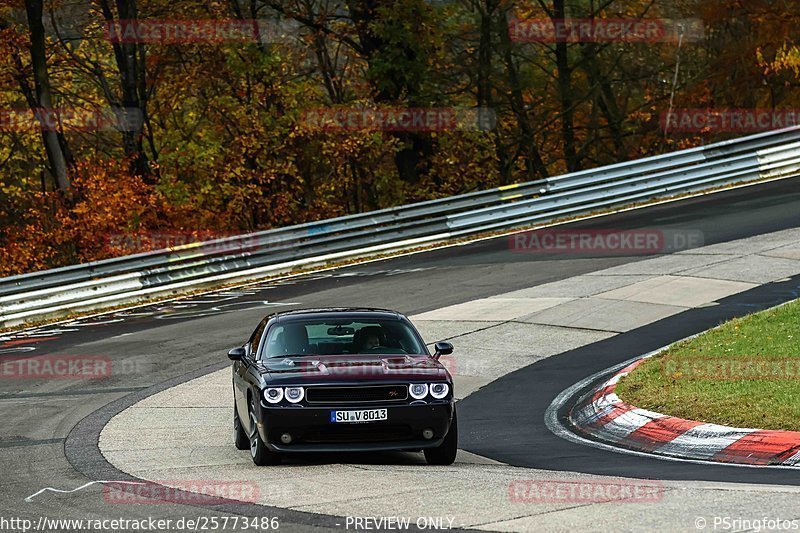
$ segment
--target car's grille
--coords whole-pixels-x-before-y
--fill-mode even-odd
[[[331,443],[360,443],[406,441],[413,440],[414,435],[410,427],[399,425],[388,425],[365,423],[367,424],[345,424],[311,428],[302,435],[301,442],[312,444]]]
[[[375,402],[394,402],[405,401],[408,396],[407,385],[386,385],[384,386],[362,386],[340,387],[309,387],[306,392],[306,401],[310,404],[351,404]]]

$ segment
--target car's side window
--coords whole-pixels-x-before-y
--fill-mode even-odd
[[[249,342],[251,349],[251,353],[257,358],[260,343],[263,335],[264,329],[266,325],[266,321],[262,321],[256,329],[252,335]]]

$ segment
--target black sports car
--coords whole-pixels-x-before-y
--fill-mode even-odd
[[[227,356],[233,361],[234,417],[234,442],[237,449],[249,449],[256,465],[278,464],[283,453],[307,452],[402,450],[422,450],[429,464],[445,465],[454,463],[457,450],[457,424],[451,376],[438,358],[453,352],[452,344],[437,342],[435,355],[430,354],[418,332],[405,316],[392,311],[371,309],[310,309],[272,314],[263,319],[244,346],[230,351]]]

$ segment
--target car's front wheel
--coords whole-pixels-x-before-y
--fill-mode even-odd
[[[458,447],[458,436],[457,415],[454,409],[453,418],[450,428],[444,440],[438,447],[434,448],[425,449],[424,454],[428,464],[435,465],[450,465],[454,463],[456,458]]]
[[[258,430],[255,403],[258,400],[252,399],[249,409],[249,420],[250,424],[249,443],[252,460],[257,466],[265,466],[279,464],[281,459],[279,455],[268,450],[260,435]]]

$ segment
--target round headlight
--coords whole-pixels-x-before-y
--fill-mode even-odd
[[[448,384],[444,383],[435,383],[430,385],[430,393],[433,398],[438,399],[442,399],[447,396],[448,392],[449,392],[449,388]]]
[[[304,395],[304,389],[301,387],[287,387],[285,390],[285,396],[287,400],[291,403],[298,403],[303,399]]]
[[[276,404],[282,400],[284,396],[284,392],[282,388],[267,388],[264,392],[264,396],[265,400],[269,403]]]
[[[425,398],[428,393],[428,384],[411,384],[409,387],[409,392],[412,398],[419,400]]]

